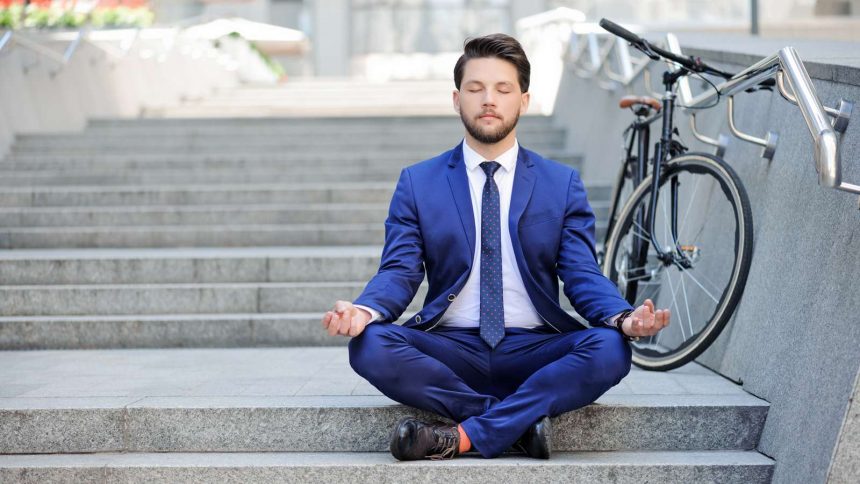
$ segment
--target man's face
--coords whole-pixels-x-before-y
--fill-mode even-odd
[[[520,115],[526,111],[529,103],[529,93],[521,93],[516,67],[510,62],[496,58],[479,58],[469,60],[464,66],[460,89],[453,92],[454,109],[459,113],[468,133],[477,141],[484,144],[496,144],[511,136]]]

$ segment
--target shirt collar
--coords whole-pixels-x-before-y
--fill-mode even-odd
[[[515,138],[515,143],[511,148],[500,155],[494,160],[487,160],[481,155],[471,148],[464,140],[462,144],[463,148],[463,155],[467,170],[473,170],[479,167],[480,163],[487,161],[496,161],[508,172],[512,171],[516,163],[519,149],[518,141]]]

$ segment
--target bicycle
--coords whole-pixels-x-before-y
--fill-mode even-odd
[[[604,274],[617,285],[623,297],[636,308],[648,297],[659,307],[671,308],[673,323],[656,335],[631,342],[634,364],[646,370],[664,371],[679,367],[695,359],[716,339],[731,317],[743,291],[750,266],[753,248],[753,224],[749,198],[736,172],[721,157],[701,152],[690,152],[674,135],[679,134],[674,125],[675,85],[682,76],[707,74],[729,79],[734,75],[707,65],[698,58],[685,58],[660,48],[609,20],[602,19],[599,26],[624,39],[653,60],[666,59],[680,66],[663,73],[664,95],[660,98],[627,96],[621,100],[620,107],[633,109],[636,118],[624,132],[626,151],[613,191],[602,263]],[[662,119],[661,135],[648,171],[650,126]],[[767,79],[756,88],[767,88],[772,85]]]

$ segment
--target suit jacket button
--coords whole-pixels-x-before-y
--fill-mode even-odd
[[[416,315],[416,322],[420,324],[422,319],[420,315]]]
[[[449,302],[450,301],[454,301],[454,300],[456,297],[456,295],[454,294],[449,294],[447,298]]]

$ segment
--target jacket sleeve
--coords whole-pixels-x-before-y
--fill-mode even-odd
[[[399,318],[414,297],[425,275],[424,260],[424,245],[420,230],[411,177],[408,169],[404,168],[401,173],[394,192],[385,224],[385,242],[378,272],[368,283],[363,291],[353,303],[370,307],[380,312],[382,322],[394,322]]]
[[[583,184],[577,173],[573,170],[570,180],[565,211],[557,266],[558,274],[564,285],[563,290],[576,311],[593,326],[605,325],[608,318],[633,307],[622,297],[614,283],[604,276],[597,264],[595,248],[595,217],[586,197],[586,192]]]

